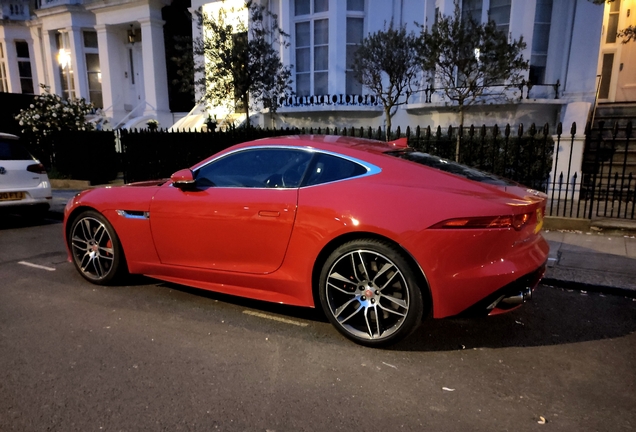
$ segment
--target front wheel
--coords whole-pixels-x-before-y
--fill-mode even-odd
[[[368,346],[379,346],[393,344],[412,333],[421,321],[424,307],[422,294],[415,275],[403,253],[389,243],[376,240],[368,239],[350,241],[337,248],[327,259],[323,267],[319,281],[319,295],[322,306],[331,323],[345,336],[357,343]]]
[[[90,282],[101,285],[105,285],[113,283],[127,272],[125,258],[118,238],[113,227],[104,216],[95,211],[90,210],[82,213],[73,221],[69,234],[68,243],[71,250],[74,264],[81,275]]]

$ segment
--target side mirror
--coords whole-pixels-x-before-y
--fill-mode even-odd
[[[181,189],[185,189],[193,186],[195,182],[192,171],[189,169],[183,169],[174,173],[171,177],[172,182],[174,187]]]

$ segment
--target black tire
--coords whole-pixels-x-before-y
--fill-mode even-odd
[[[77,270],[86,280],[98,285],[111,285],[123,279],[128,273],[124,253],[117,235],[113,227],[104,216],[94,210],[87,210],[78,215],[72,222],[67,241],[73,258],[73,262]]]
[[[321,305],[328,318],[338,331],[348,338],[361,345],[376,347],[394,344],[413,332],[421,322],[424,309],[424,300],[414,272],[404,254],[390,243],[373,239],[360,239],[344,243],[331,253],[324,264],[320,276],[318,289]]]

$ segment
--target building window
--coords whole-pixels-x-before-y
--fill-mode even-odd
[[[30,56],[28,43],[25,41],[15,41],[18,66],[18,69],[21,87],[21,92],[24,94],[34,94],[34,90]]]
[[[76,99],[73,70],[72,66],[69,36],[68,32],[58,31],[55,36],[56,43],[56,47],[58,51],[57,56],[59,75],[63,98],[68,99]]]
[[[318,95],[328,94],[329,44],[329,20],[326,18],[329,4],[328,0],[294,0],[295,32],[295,38],[296,92],[299,96]]]
[[[0,43],[0,92],[9,92],[8,86],[6,69],[4,57],[4,47],[2,43]]]
[[[552,0],[537,0],[535,15],[531,54],[529,76],[529,81],[533,84],[545,84],[546,66],[547,62],[551,22],[552,10]]]
[[[355,54],[364,37],[364,0],[347,0],[346,41],[346,94],[355,95],[360,95],[362,92],[362,84],[354,77],[354,73],[352,67]]]
[[[84,50],[86,61],[87,78],[88,82],[89,97],[90,101],[98,108],[103,108],[103,104],[102,91],[100,62],[98,52],[97,32],[92,31],[83,31],[84,45]]]
[[[502,32],[508,36],[509,30],[510,17],[511,7],[511,0],[490,0],[489,15],[489,20],[494,21],[496,25],[498,30]]]
[[[462,0],[462,6],[461,8],[462,18],[472,18],[475,22],[480,23],[482,22],[482,16],[483,0]]]
[[[606,38],[606,43],[615,43],[617,38],[618,26],[619,17],[620,13],[620,0],[616,0],[610,3],[610,9],[608,19],[607,31]]]

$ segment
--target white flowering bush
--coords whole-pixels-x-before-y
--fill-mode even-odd
[[[32,104],[26,109],[21,110],[19,114],[15,117],[21,127],[24,134],[42,137],[51,134],[52,132],[66,130],[95,130],[95,124],[87,120],[87,116],[95,113],[95,108],[92,103],[88,103],[83,99],[65,100],[58,95],[50,93],[50,87],[40,83],[40,87],[45,91],[40,95],[35,96]]]

